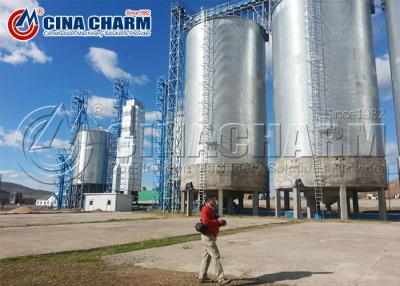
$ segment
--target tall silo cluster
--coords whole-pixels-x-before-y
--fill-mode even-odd
[[[106,195],[110,159],[111,137],[111,133],[106,130],[99,128],[88,128],[78,132],[74,147],[74,152],[72,168],[73,172],[72,189],[72,207],[77,208],[82,208],[85,204],[84,199],[89,195]],[[137,195],[141,188],[143,157],[144,123],[144,110],[143,103],[136,99],[131,99],[126,102],[122,109],[121,128],[121,134],[117,140],[116,164],[113,171],[112,193],[117,194],[123,194],[132,199],[137,198]]]
[[[384,143],[383,111],[380,107],[372,28],[372,15],[375,11],[375,2],[371,0],[279,0],[272,2],[270,25],[259,26],[256,18],[248,19],[244,16],[212,15],[218,9],[202,10],[195,18],[201,20],[190,26],[186,36],[184,108],[184,154],[181,181],[181,209],[192,210],[191,201],[203,202],[205,194],[218,194],[220,215],[225,207],[231,214],[233,201],[238,198],[239,207],[243,207],[243,194],[252,193],[254,214],[258,213],[258,193],[268,193],[267,180],[269,172],[274,179],[276,215],[281,215],[281,192],[284,192],[284,209],[290,210],[290,192],[293,197],[293,217],[301,217],[301,194],[306,198],[308,218],[331,210],[333,204],[337,203],[341,219],[347,219],[351,210],[355,213],[359,212],[358,200],[360,193],[378,193],[380,218],[386,218],[386,203],[384,190],[388,188]],[[399,103],[400,81],[400,0],[381,0],[386,9],[393,88],[397,122],[397,129],[400,143]],[[265,45],[267,31],[262,27],[272,27],[273,88],[274,132],[270,133],[274,141],[275,160],[268,171],[266,165],[265,134],[266,113],[265,98],[266,94]]]

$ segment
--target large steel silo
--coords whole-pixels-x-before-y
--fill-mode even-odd
[[[73,168],[73,179],[72,184],[74,196],[74,204],[76,208],[82,206],[82,193],[100,193],[106,191],[108,166],[110,133],[106,131],[98,129],[92,129],[90,130],[83,130],[78,133],[75,144],[75,152]]]
[[[265,82],[266,74],[265,51],[266,31],[255,22],[234,16],[214,18],[198,24],[189,30],[186,40],[185,86],[185,106],[184,115],[185,137],[185,154],[182,160],[183,167],[181,187],[191,181],[194,185],[195,189],[199,189],[199,166],[203,163],[200,155],[202,136],[202,118],[205,108],[209,108],[208,120],[213,130],[214,147],[207,154],[207,164],[206,177],[208,190],[219,191],[219,196],[226,196],[228,200],[228,211],[231,206],[232,197],[242,197],[244,192],[264,192],[266,185],[266,157],[264,132],[266,116],[265,105],[265,95],[266,91]],[[210,92],[210,103],[205,103],[204,95]]]
[[[400,0],[385,0],[386,13],[388,36],[390,59],[390,63],[392,78],[392,83],[393,93],[395,108],[396,121],[398,141],[399,151],[400,149]]]
[[[324,200],[328,207],[337,197],[339,188],[350,191],[380,190],[386,186],[386,168],[384,156],[381,120],[382,113],[379,104],[376,70],[373,46],[370,0],[295,0],[280,0],[275,7],[272,16],[273,40],[273,83],[275,123],[280,124],[280,129],[275,134],[275,150],[278,158],[274,170],[274,185],[277,190],[291,190],[296,186],[312,196],[315,188],[317,177],[321,178]],[[314,167],[318,163],[319,169]]]

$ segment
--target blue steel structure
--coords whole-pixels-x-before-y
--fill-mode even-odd
[[[183,126],[182,122],[184,109],[183,102],[184,51],[185,36],[189,29],[203,20],[205,14],[210,18],[230,15],[234,15],[249,19],[258,23],[264,27],[269,34],[271,30],[271,11],[275,1],[271,0],[237,0],[214,6],[216,7],[206,9],[206,14],[203,10],[196,14],[188,14],[186,8],[178,1],[172,1],[171,8],[170,42],[169,47],[169,61],[167,85],[167,91],[164,96],[158,98],[158,105],[164,107],[160,108],[161,118],[159,128],[162,139],[160,142],[160,167],[158,185],[158,190],[163,193],[162,211],[174,212],[180,209],[180,185],[182,146],[183,140]]]
[[[109,154],[108,167],[107,186],[106,191],[111,193],[112,189],[113,171],[116,162],[117,144],[117,140],[121,133],[121,129],[122,109],[128,99],[129,95],[129,80],[125,78],[115,78],[113,85],[113,96],[115,100],[113,111],[113,115],[111,127],[108,129],[111,133],[110,145]]]
[[[73,181],[72,173],[74,158],[76,154],[75,141],[80,130],[84,130],[88,128],[87,112],[88,96],[88,91],[77,90],[72,93],[70,125],[71,135],[69,142],[70,146],[69,150],[60,150],[58,157],[58,161],[60,165],[58,180],[58,185],[59,191],[57,204],[59,208],[63,206],[67,208],[72,208],[72,179]]]
[[[164,196],[164,154],[166,126],[165,124],[167,111],[166,108],[167,106],[164,101],[167,97],[168,83],[164,76],[157,77],[157,89],[156,93],[157,103],[157,121],[156,126],[159,134],[158,141],[156,145],[156,150],[155,155],[158,163],[155,170],[156,179],[155,184],[155,188],[158,194],[157,205],[158,208],[163,208]]]

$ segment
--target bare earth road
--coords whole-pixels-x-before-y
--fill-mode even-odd
[[[262,285],[269,283],[282,283],[286,285],[375,285],[398,286],[400,279],[400,223],[369,223],[307,222],[302,224],[284,225],[273,228],[241,233],[220,237],[218,242],[222,257],[225,272],[246,285]],[[199,241],[115,255],[104,259],[112,265],[133,265],[150,268],[158,268],[174,271],[197,272],[201,257],[202,247]]]
[[[187,218],[159,218],[149,219],[149,215],[144,217],[148,219],[141,219],[141,216],[135,214],[129,218],[133,220],[106,222],[110,219],[110,215],[95,214],[62,214],[57,218],[58,214],[48,215],[38,215],[45,216],[45,220],[38,220],[37,214],[27,215],[14,215],[14,222],[10,221],[12,215],[5,215],[7,222],[3,221],[3,225],[19,225],[8,227],[0,227],[0,258],[57,252],[95,248],[105,246],[115,245],[158,238],[190,234],[195,233],[194,226],[198,219],[197,217]],[[246,217],[248,218],[230,218],[227,229],[241,227],[274,223],[285,222],[285,220]],[[21,227],[29,221],[29,215],[32,221],[53,224],[48,225]],[[86,223],[94,220],[97,223]],[[105,222],[97,222],[100,220],[105,220]],[[0,221],[4,217],[0,215]],[[115,217],[119,218],[118,212]],[[125,215],[124,219],[129,219]]]

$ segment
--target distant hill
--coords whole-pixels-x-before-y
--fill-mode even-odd
[[[0,190],[4,192],[6,192],[10,194],[17,193],[22,193],[22,194],[24,198],[39,199],[47,195],[49,195],[53,194],[52,192],[41,190],[32,189],[28,187],[19,184],[8,182],[1,181]]]

